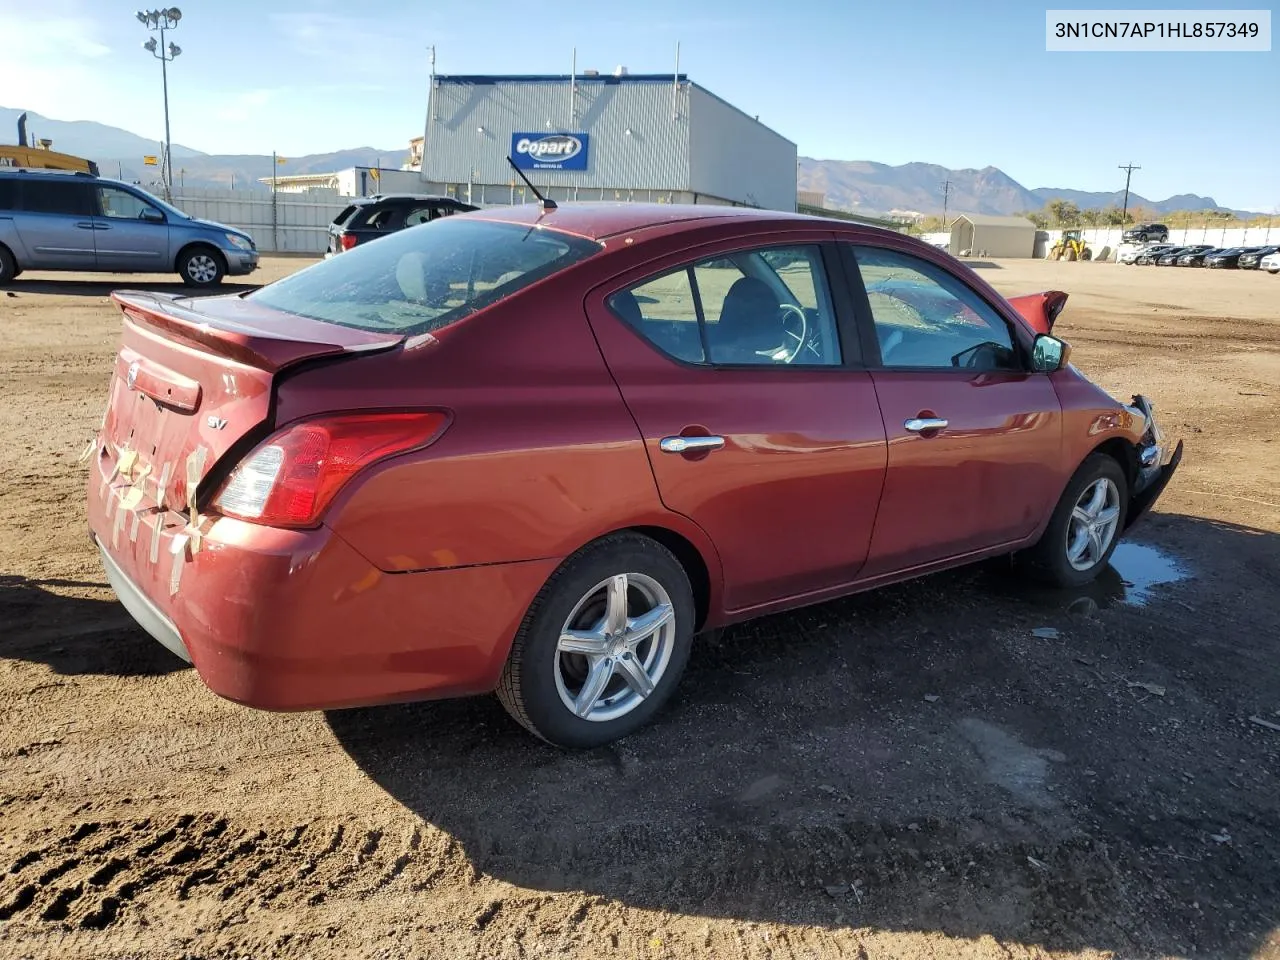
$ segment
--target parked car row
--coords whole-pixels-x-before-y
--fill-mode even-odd
[[[1122,252],[1119,256],[1119,262],[1131,265],[1148,265],[1202,267],[1217,269],[1265,269],[1272,273],[1280,272],[1280,245],[1221,247],[1216,247],[1211,244],[1200,244],[1180,246],[1166,243],[1156,243]]]

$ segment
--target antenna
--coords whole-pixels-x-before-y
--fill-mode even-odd
[[[507,159],[510,166],[520,177],[539,201],[543,211],[548,210],[557,209],[557,205],[555,201],[543,196],[540,192],[525,175],[514,162],[514,161],[509,155]]]

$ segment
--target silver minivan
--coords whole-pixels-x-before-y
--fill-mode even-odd
[[[79,172],[24,170],[0,171],[0,285],[26,270],[132,273],[178,273],[185,284],[196,287],[215,287],[224,276],[246,275],[258,267],[258,250],[248,233],[214,222],[193,218],[134,185]]]

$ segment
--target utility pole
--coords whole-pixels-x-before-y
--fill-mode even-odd
[[[943,180],[944,194],[943,216],[942,217],[944,230],[946,228],[947,212],[948,208],[949,194],[952,185],[952,181],[948,180]]]
[[[151,31],[158,30],[160,35],[159,44],[154,36],[145,42],[142,47],[162,62],[162,75],[165,121],[165,165],[164,170],[168,173],[164,176],[166,200],[172,201],[171,190],[173,177],[171,159],[171,147],[167,79],[167,64],[181,54],[181,48],[172,42],[165,43],[166,31],[176,29],[182,15],[178,7],[136,12],[136,19]]]
[[[1135,165],[1131,162],[1127,165],[1119,165],[1118,168],[1126,171],[1126,181],[1122,213],[1122,226],[1127,220],[1127,205],[1129,197],[1131,176],[1133,171],[1142,167]]]

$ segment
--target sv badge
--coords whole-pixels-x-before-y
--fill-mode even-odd
[[[226,427],[228,420],[211,415],[207,417],[206,423],[209,428],[216,430],[220,430]]]

